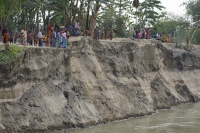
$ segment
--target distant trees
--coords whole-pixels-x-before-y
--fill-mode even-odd
[[[165,7],[161,5],[161,4],[160,0],[147,0],[143,1],[140,5],[138,9],[137,16],[138,14],[138,21],[141,27],[147,26],[147,25],[151,26],[155,24],[160,18],[164,17],[164,14],[160,13],[159,12],[163,10]]]
[[[190,0],[190,1],[183,3],[186,7],[187,14],[191,20],[192,21],[190,27],[190,34],[192,38],[193,43],[198,44],[200,44],[200,37],[199,39],[200,33],[200,0]]]
[[[0,26],[2,29],[3,25],[6,25],[6,27],[11,20],[12,22],[14,18],[15,20],[17,15],[15,14],[20,14],[18,13],[22,10],[21,9],[23,2],[25,2],[25,0],[0,0]]]
[[[0,24],[3,25],[3,24],[8,25],[9,29],[15,30],[17,26],[19,31],[24,27],[28,29],[36,32],[41,28],[46,28],[48,23],[61,25],[65,26],[69,24],[69,23],[74,24],[76,20],[80,20],[82,30],[85,30],[85,28],[89,28],[91,34],[93,31],[96,24],[100,27],[104,27],[108,29],[114,28],[115,34],[116,36],[124,37],[126,33],[126,30],[129,30],[130,25],[134,25],[133,21],[134,19],[134,15],[138,15],[138,22],[143,26],[148,23],[152,24],[159,19],[160,15],[156,13],[155,9],[159,9],[162,10],[163,8],[160,4],[159,0],[146,0],[140,4],[139,0],[13,0],[0,0]],[[138,9],[138,12],[134,11],[134,8]]]
[[[176,16],[176,18],[175,18],[172,16],[168,16],[161,20],[157,21],[157,22],[153,27],[153,28],[155,31],[155,33],[163,34],[164,32],[168,34],[172,34],[171,35],[175,40],[172,41],[178,42],[180,43],[185,41],[185,37],[187,36],[189,29],[189,27],[190,23],[183,18],[181,17]]]

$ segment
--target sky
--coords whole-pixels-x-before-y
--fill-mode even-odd
[[[185,7],[180,5],[185,1],[183,0],[159,0],[163,3],[161,4],[166,7],[166,11],[176,13],[174,14],[180,15],[184,15],[186,11],[185,12]]]
[[[185,12],[185,7],[181,6],[180,5],[186,0],[160,0],[163,6],[167,8],[165,10],[168,12],[172,13],[172,12],[177,15],[184,15],[186,11]],[[141,0],[142,3],[144,0]]]

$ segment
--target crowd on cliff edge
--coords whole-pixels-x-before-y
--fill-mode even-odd
[[[134,28],[133,31],[133,37],[132,35],[133,39],[139,38],[137,39],[149,39],[150,37],[150,28],[142,29],[143,30]],[[162,34],[157,34],[156,37],[157,40],[161,40],[160,41],[169,43],[172,42],[172,38],[171,34],[166,34],[165,32]]]
[[[67,27],[55,25],[53,28],[49,23],[45,31],[41,29],[40,29],[38,33],[34,33],[31,31],[29,31],[27,32],[26,28],[23,28],[20,33],[14,35],[14,34],[9,33],[9,29],[4,26],[2,31],[3,43],[6,44],[11,44],[19,42],[17,43],[24,45],[37,46],[42,47],[44,46],[56,48],[66,48],[67,46],[68,40],[70,36],[78,36],[82,35],[80,29],[80,25],[79,21],[76,21],[74,26],[73,27],[70,23]]]
[[[73,26],[70,24],[65,27],[56,25],[53,28],[49,23],[48,25],[45,32],[41,29],[38,33],[34,33],[31,31],[26,32],[26,28],[23,28],[20,33],[21,34],[9,34],[9,29],[4,26],[2,31],[3,41],[4,44],[9,44],[18,43],[23,45],[34,46],[44,47],[44,46],[48,47],[59,48],[66,48],[68,43],[68,40],[70,36],[81,36],[86,35],[84,36],[89,36],[91,35],[89,30],[87,28],[83,34],[83,31],[79,29],[81,29],[80,24],[81,23],[77,20]],[[92,34],[93,34],[93,38],[97,40],[102,39],[106,39],[109,37],[111,41],[112,40],[114,32],[113,28],[109,31],[105,29],[100,36],[100,28],[96,26]]]
[[[40,29],[38,33],[34,33],[31,31],[26,32],[26,28],[23,28],[20,33],[21,34],[9,34],[8,29],[4,26],[3,31],[2,29],[3,43],[8,45],[8,41],[10,44],[17,42],[17,38],[19,43],[23,45],[27,45],[43,47],[43,46],[57,48],[66,48],[68,43],[68,40],[70,36],[83,36],[83,35],[87,36],[91,36],[89,29],[86,29],[84,33],[81,29],[80,24],[80,23],[77,19],[73,27],[71,24],[70,24],[66,26],[67,27],[55,25],[53,28],[49,23],[46,29],[46,32],[43,31],[45,30],[41,30]],[[114,35],[114,31],[113,29],[107,30],[105,27],[101,32],[101,29],[97,26],[96,26],[93,31],[93,38],[97,40],[102,39],[108,39],[108,37],[111,41]],[[137,39],[135,38],[142,39],[149,39],[150,35],[150,28],[142,29],[138,29],[134,28],[133,31],[133,39]],[[163,42],[172,42],[172,38],[170,34],[163,33],[161,36],[161,34],[157,34],[157,40],[161,40]]]

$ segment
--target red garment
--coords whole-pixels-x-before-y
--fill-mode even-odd
[[[5,28],[3,28],[2,33],[2,37],[6,32],[7,34],[7,29]]]
[[[89,30],[87,30],[85,32],[87,37],[88,35],[89,37]]]
[[[8,35],[9,34],[5,33],[4,34],[3,42],[6,43],[8,42]]]
[[[146,37],[144,38],[148,39],[149,38],[150,30],[148,27],[146,30]]]
[[[47,30],[50,31],[52,30],[51,25],[48,25]]]

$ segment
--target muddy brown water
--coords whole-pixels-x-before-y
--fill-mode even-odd
[[[196,103],[194,103],[184,104],[180,105],[169,110],[161,110],[156,113],[152,115],[134,118],[133,118],[126,120],[108,123],[108,124],[96,126],[88,128],[80,129],[71,129],[55,132],[56,133],[108,133],[200,133],[200,102]]]

